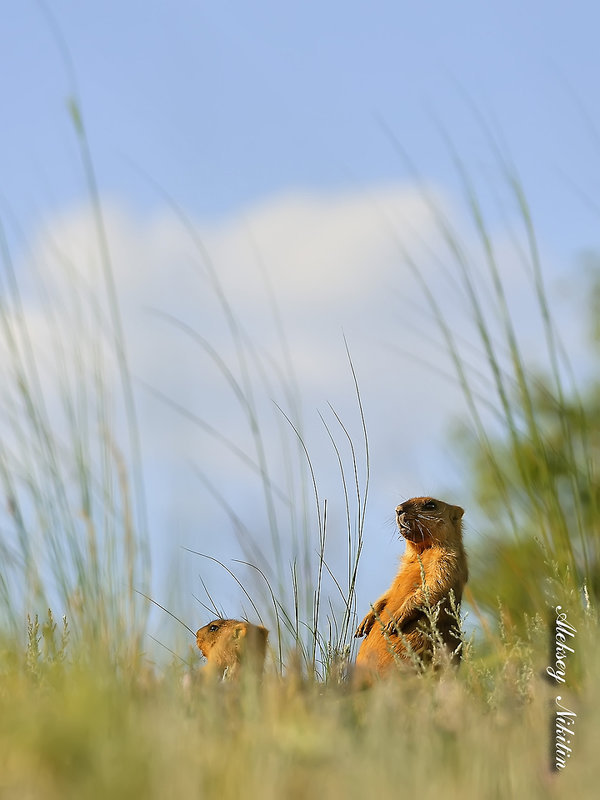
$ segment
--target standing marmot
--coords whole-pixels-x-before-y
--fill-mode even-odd
[[[459,640],[453,632],[457,621],[446,612],[450,610],[449,593],[453,589],[455,602],[460,603],[463,589],[468,577],[467,561],[462,541],[462,523],[463,509],[429,497],[421,497],[408,500],[397,507],[396,512],[398,527],[407,544],[398,572],[389,590],[377,601],[356,630],[355,637],[366,636],[357,655],[357,666],[379,674],[386,673],[396,662],[411,662],[405,641],[424,664],[431,661],[433,648],[427,633],[427,618],[421,607],[428,602],[432,606],[441,603],[436,626],[442,641],[456,663],[460,660]]]

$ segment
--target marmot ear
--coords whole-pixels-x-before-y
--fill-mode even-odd
[[[458,506],[452,506],[450,516],[451,520],[456,522],[460,520],[464,514],[464,509]]]
[[[259,635],[264,641],[266,643],[268,638],[269,630],[262,626],[257,626],[257,628]]]
[[[240,639],[245,637],[247,632],[247,628],[245,624],[240,624],[234,629],[234,633],[233,638],[236,639]]]

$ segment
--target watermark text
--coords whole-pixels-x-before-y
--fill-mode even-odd
[[[567,668],[567,659],[570,654],[574,654],[574,638],[577,631],[569,622],[561,606],[555,606],[556,617],[553,626],[553,634],[550,644],[550,658],[551,664],[546,669],[547,679],[566,686]],[[565,768],[572,752],[571,746],[575,733],[574,728],[576,713],[564,705],[562,701],[562,695],[556,695],[551,724],[551,766],[553,770],[557,771]]]

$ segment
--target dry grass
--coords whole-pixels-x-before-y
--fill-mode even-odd
[[[546,628],[538,621],[525,639],[495,637],[487,652],[475,645],[459,671],[436,676],[399,675],[366,691],[351,690],[347,682],[325,684],[300,678],[292,672],[281,679],[273,669],[261,685],[203,682],[201,669],[191,672],[176,664],[158,674],[144,661],[118,669],[98,652],[71,652],[58,630],[36,644],[35,628],[23,653],[5,641],[0,665],[0,798],[156,798],[194,796],[211,798],[396,797],[515,797],[592,796],[595,736],[600,720],[597,674],[600,663],[598,624],[588,616],[579,620],[575,647],[581,668],[569,680],[570,690],[562,693],[577,713],[572,760],[561,774],[550,772],[550,705],[558,691],[541,677],[548,662]]]

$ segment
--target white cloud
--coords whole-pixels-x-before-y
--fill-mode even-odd
[[[399,498],[461,485],[444,450],[444,432],[450,419],[462,409],[459,389],[447,377],[453,370],[425,300],[402,254],[409,251],[445,313],[452,333],[467,340],[473,336],[465,299],[437,259],[441,248],[438,228],[421,190],[408,186],[388,186],[346,195],[291,195],[263,204],[218,225],[196,226],[211,263],[210,268],[184,226],[168,211],[143,220],[117,204],[105,202],[104,216],[132,371],[137,381],[150,385],[226,436],[233,445],[257,460],[248,419],[225,374],[209,353],[211,346],[241,385],[247,368],[273,480],[285,487],[287,470],[297,473],[296,460],[280,447],[280,427],[286,431],[289,448],[295,441],[272,401],[292,413],[283,385],[289,377],[285,353],[289,353],[305,418],[304,431],[318,475],[321,497],[330,501],[332,547],[344,551],[343,505],[336,458],[315,409],[325,412],[345,453],[348,478],[352,467],[344,436],[327,408],[329,401],[347,424],[357,445],[361,436],[352,379],[342,340],[346,334],[361,386],[372,449],[373,507],[365,549],[388,554],[379,566],[366,556],[370,571],[361,586],[367,599],[387,582],[397,547],[386,521]],[[159,561],[184,544],[226,559],[236,554],[229,523],[189,468],[192,461],[209,477],[268,548],[260,482],[228,447],[137,385],[147,469],[152,530]],[[59,314],[64,343],[91,349],[98,340],[98,329],[110,330],[95,223],[89,209],[77,209],[51,219],[34,247],[34,264]],[[49,364],[54,350],[41,320],[42,303],[31,289],[25,293],[26,312],[35,347]],[[250,343],[245,348],[246,368],[240,365],[236,343],[218,296],[222,289],[240,330]],[[524,278],[515,258],[505,257],[501,266],[515,296],[522,300]],[[172,316],[207,340],[205,347],[150,308]],[[102,307],[100,318],[77,310],[84,293]],[[107,359],[105,378],[119,391],[114,359]],[[270,282],[287,341],[282,340],[270,300]],[[439,193],[436,200],[452,219],[449,205]],[[284,531],[290,521],[279,507]]]

